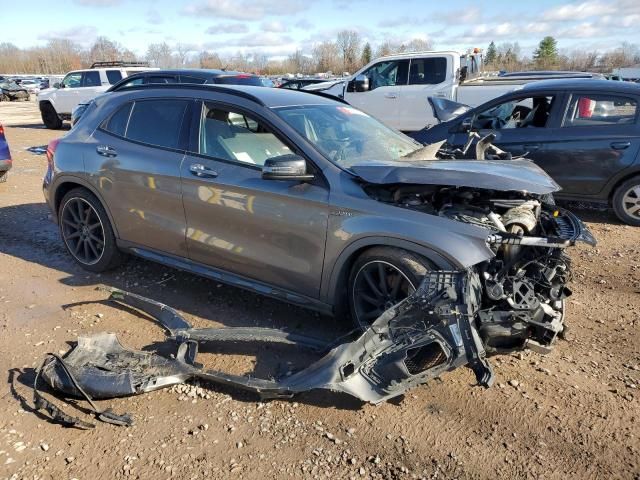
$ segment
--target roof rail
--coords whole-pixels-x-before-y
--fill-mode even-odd
[[[116,93],[124,92],[128,92],[136,90],[157,89],[187,89],[194,90],[211,91],[233,95],[245,98],[262,106],[265,106],[264,102],[256,96],[242,90],[234,88],[228,88],[235,86],[233,85],[226,86],[213,84],[196,84],[174,83],[172,84],[146,84],[129,86],[120,90],[110,90]],[[124,78],[122,83],[126,83]],[[260,87],[264,89],[268,87]]]
[[[150,67],[149,62],[143,61],[99,61],[93,63],[90,68],[117,67]]]

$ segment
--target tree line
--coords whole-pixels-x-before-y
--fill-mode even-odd
[[[632,66],[640,63],[640,48],[634,44],[624,42],[617,48],[601,53],[595,50],[591,51],[580,49],[575,49],[567,51],[561,51],[555,38],[551,36],[546,36],[539,42],[538,46],[534,51],[532,57],[523,56],[518,42],[505,42],[497,45],[492,40],[484,54],[485,69],[490,70],[520,71],[537,70],[554,70],[587,71],[608,73],[616,68]]]
[[[432,49],[432,45],[428,40],[414,39],[403,42],[387,41],[375,47],[364,41],[358,32],[353,30],[344,30],[338,33],[334,41],[326,41],[315,44],[310,52],[297,51],[283,59],[273,60],[263,53],[250,53],[222,54],[208,50],[195,50],[187,44],[179,43],[171,45],[166,42],[149,44],[142,58],[124,46],[106,37],[98,37],[91,47],[84,48],[69,39],[53,39],[43,46],[22,49],[9,42],[0,43],[0,73],[16,73],[63,74],[74,69],[87,68],[95,61],[136,60],[147,60],[153,67],[166,68],[220,68],[266,74],[300,73],[309,74],[324,72],[340,73],[353,72],[376,57],[389,54]]]
[[[275,60],[262,53],[250,53],[222,54],[208,50],[194,50],[192,46],[181,43],[171,45],[165,42],[149,44],[142,58],[119,43],[104,37],[98,37],[90,47],[85,48],[68,39],[53,39],[43,46],[22,49],[9,42],[0,43],[0,73],[51,74],[63,74],[74,69],[87,68],[95,61],[123,60],[127,61],[146,60],[154,67],[165,68],[214,68],[252,72],[271,75],[289,73],[313,74],[323,72],[338,74],[345,72],[352,73],[373,59],[385,55],[404,52],[430,50],[433,46],[430,41],[422,39],[412,39],[405,42],[387,41],[375,46],[365,41],[356,30],[344,30],[337,33],[336,39],[316,43],[308,53],[299,50],[282,59]],[[497,45],[492,41],[484,53],[486,70],[582,70],[608,72],[615,68],[640,64],[640,50],[637,45],[625,42],[618,48],[604,52],[579,50],[561,51],[553,37],[548,36],[541,40],[532,57],[523,55],[518,42],[505,42]]]

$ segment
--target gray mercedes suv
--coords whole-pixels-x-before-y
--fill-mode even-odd
[[[98,272],[117,266],[125,252],[326,313],[350,316],[362,329],[419,288],[423,278],[435,270],[475,279],[460,301],[471,322],[474,338],[481,338],[485,349],[515,348],[533,344],[546,348],[563,328],[565,296],[569,295],[570,261],[564,250],[578,241],[596,242],[576,216],[553,205],[551,194],[560,187],[545,173],[529,160],[433,160],[427,148],[343,102],[310,93],[244,86],[146,85],[96,98],[72,132],[49,145],[44,193],[70,255],[85,269]],[[451,348],[461,349],[459,331],[451,327]]]

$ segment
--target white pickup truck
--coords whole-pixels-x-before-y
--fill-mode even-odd
[[[348,78],[306,86],[302,90],[319,91],[344,99],[350,104],[370,114],[392,127],[402,131],[413,132],[438,123],[428,100],[429,96],[443,98],[474,107],[516,89],[529,82],[542,79],[574,77],[581,74],[573,72],[546,72],[517,74],[512,76],[482,75],[482,55],[478,53],[463,54],[453,51],[429,51],[408,53],[382,57],[374,60]]]
[[[113,62],[96,62],[88,69],[72,71],[66,74],[62,82],[56,83],[53,87],[39,92],[37,98],[43,122],[48,129],[57,129],[61,128],[64,120],[70,120],[73,109],[80,103],[86,103],[105,91],[112,85],[133,73],[154,69],[144,62],[126,62],[117,61]]]

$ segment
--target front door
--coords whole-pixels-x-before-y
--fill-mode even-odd
[[[120,239],[147,248],[186,257],[185,233],[186,225],[182,202],[180,180],[180,168],[184,155],[184,147],[181,143],[181,131],[183,120],[187,115],[190,100],[165,99],[130,101],[121,107],[90,137],[91,153],[85,156],[86,169],[92,182],[109,207]]]
[[[407,84],[409,65],[409,60],[383,60],[371,66],[361,74],[367,76],[369,80],[369,91],[357,92],[348,84],[343,98],[353,106],[371,115],[387,125],[397,129],[404,129],[403,112],[401,111],[400,100],[402,91]]]
[[[251,279],[315,298],[319,297],[328,215],[328,190],[323,183],[265,180],[261,176],[261,168],[267,158],[292,153],[292,148],[279,139],[266,125],[247,114],[206,100],[201,105],[199,119],[195,123],[200,125],[199,133],[183,163],[181,171],[184,208],[187,221],[187,242],[191,259],[198,262]]]

